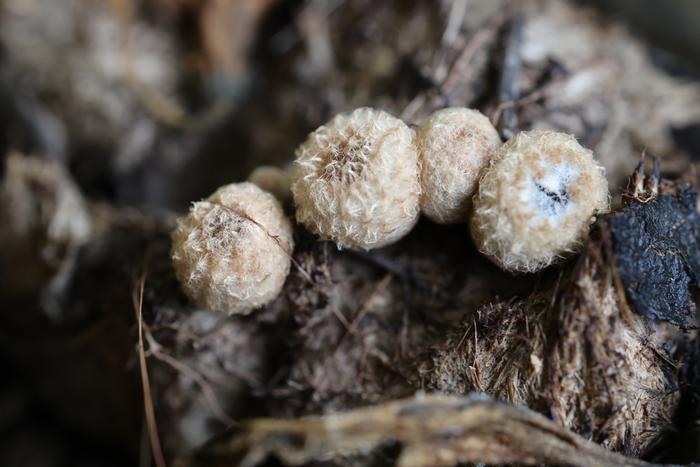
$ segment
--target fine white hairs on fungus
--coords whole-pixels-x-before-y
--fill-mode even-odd
[[[435,222],[444,224],[467,223],[472,197],[477,187],[479,176],[487,165],[494,150],[502,144],[497,131],[486,117],[477,110],[455,107],[436,111],[417,130],[419,147],[421,154],[421,209],[426,216]]]
[[[349,247],[369,250],[395,242],[411,230],[418,218],[420,190],[418,154],[414,131],[400,120],[385,112],[368,108],[360,108],[350,113],[337,115],[333,119],[310,134],[307,139],[297,150],[292,175],[292,192],[296,208],[297,220],[322,238],[335,241],[339,248]]]
[[[251,183],[246,182],[223,186],[205,200],[193,204],[188,214],[178,219],[176,227],[172,234],[172,257],[176,275],[186,294],[197,306],[231,314],[246,314],[276,298],[282,288],[289,271],[293,244],[293,235],[291,225],[275,197]]]
[[[477,192],[473,199],[474,207],[471,222],[471,234],[479,250],[505,270],[525,272],[533,272],[545,267],[566,253],[572,251],[580,244],[596,214],[607,211],[609,207],[608,187],[603,168],[597,164],[591,151],[582,147],[573,136],[557,132],[541,131],[520,132],[496,151],[481,178]]]

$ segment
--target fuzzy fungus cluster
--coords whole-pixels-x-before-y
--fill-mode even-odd
[[[292,192],[296,208],[296,219],[322,238],[333,240],[341,248],[373,249],[395,242],[411,230],[418,218],[420,190],[418,154],[414,131],[400,120],[385,112],[368,108],[361,108],[347,114],[340,114],[310,134],[305,142],[298,148],[292,175]]]
[[[289,271],[293,244],[292,228],[279,203],[273,196],[250,182],[223,186],[207,199],[193,204],[188,215],[178,219],[176,228],[172,234],[172,257],[176,274],[186,294],[198,306],[221,312],[244,314],[273,300],[281,290]]]
[[[484,172],[473,200],[473,213],[471,221],[471,234],[480,251],[504,269],[512,271],[533,272],[547,266],[580,243],[595,215],[608,210],[609,200],[607,181],[602,168],[596,162],[591,151],[580,146],[573,136],[551,131],[520,132],[495,152],[489,165]]]
[[[423,213],[433,221],[445,224],[462,223],[467,222],[471,199],[477,187],[479,176],[487,165],[494,150],[501,145],[499,134],[488,119],[478,111],[466,108],[446,108],[433,113],[417,130],[418,140],[421,153],[421,208]]]

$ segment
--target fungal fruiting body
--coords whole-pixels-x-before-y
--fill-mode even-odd
[[[198,306],[217,311],[229,313],[248,313],[274,299],[281,290],[289,271],[293,244],[292,228],[279,203],[274,196],[262,190],[254,184],[246,182],[228,185],[220,188],[206,200],[194,203],[187,215],[179,219],[172,235],[172,257],[176,275],[188,297]]]
[[[256,185],[262,189],[274,195],[281,203],[286,204],[289,200],[291,196],[290,191],[290,182],[288,170],[272,166],[258,166],[248,177],[248,181]]]
[[[486,117],[478,111],[466,108],[447,108],[434,112],[417,130],[418,140],[421,156],[421,208],[424,214],[433,221],[444,224],[463,223],[467,222],[471,199],[477,187],[479,176],[488,164],[491,154],[502,144],[497,131]]]
[[[484,172],[473,200],[474,206],[471,222],[471,234],[478,248],[503,269],[513,271],[532,272],[547,266],[564,254],[575,249],[580,243],[595,215],[608,209],[609,205],[608,187],[603,168],[597,164],[591,151],[580,146],[573,136],[551,131],[520,132],[495,152],[489,165]]]
[[[340,114],[313,132],[297,150],[295,163],[292,172],[292,192],[296,208],[296,219],[322,238],[335,241],[338,247],[370,249],[390,244],[405,235],[414,225],[418,217],[420,192],[418,154],[414,132],[400,120],[385,112],[368,108],[360,108],[348,114]]]

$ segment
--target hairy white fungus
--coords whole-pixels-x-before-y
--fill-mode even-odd
[[[501,144],[500,137],[488,118],[476,110],[465,108],[447,108],[434,112],[417,130],[421,159],[421,208],[424,214],[433,221],[444,224],[467,223],[471,199],[476,189],[480,174],[488,163],[491,155]]]
[[[296,208],[296,219],[322,238],[335,241],[339,248],[345,247],[367,249],[377,248],[395,242],[411,230],[418,218],[420,190],[418,154],[414,132],[400,120],[385,112],[368,108],[360,108],[350,113],[337,115],[333,119],[310,134],[307,139],[297,150],[292,175],[292,192]]]
[[[246,314],[276,298],[282,288],[289,271],[293,244],[292,228],[279,203],[274,196],[251,183],[247,182],[223,186],[207,199],[193,204],[188,215],[180,218],[172,235],[172,257],[176,275],[188,297],[198,306],[219,312]]]
[[[608,187],[603,168],[597,164],[591,151],[582,147],[573,136],[551,131],[521,132],[495,152],[480,181],[478,189],[473,199],[474,207],[471,223],[471,234],[478,248],[502,268],[511,271],[533,272],[547,266],[564,254],[573,250],[580,244],[596,214],[609,210]]]

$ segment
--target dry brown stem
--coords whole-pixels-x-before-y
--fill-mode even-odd
[[[386,443],[399,443],[403,447],[397,464],[402,467],[449,466],[467,462],[576,465],[583,466],[646,466],[651,464],[612,453],[572,433],[540,415],[526,409],[516,408],[481,396],[453,397],[419,395],[413,398],[400,400],[339,414],[293,420],[283,419],[254,419],[243,425],[242,431],[210,444],[176,463],[177,467],[204,465],[208,467],[230,465],[249,467],[261,464],[270,454],[290,465],[299,465],[315,460],[323,460],[360,453],[366,453]]]

